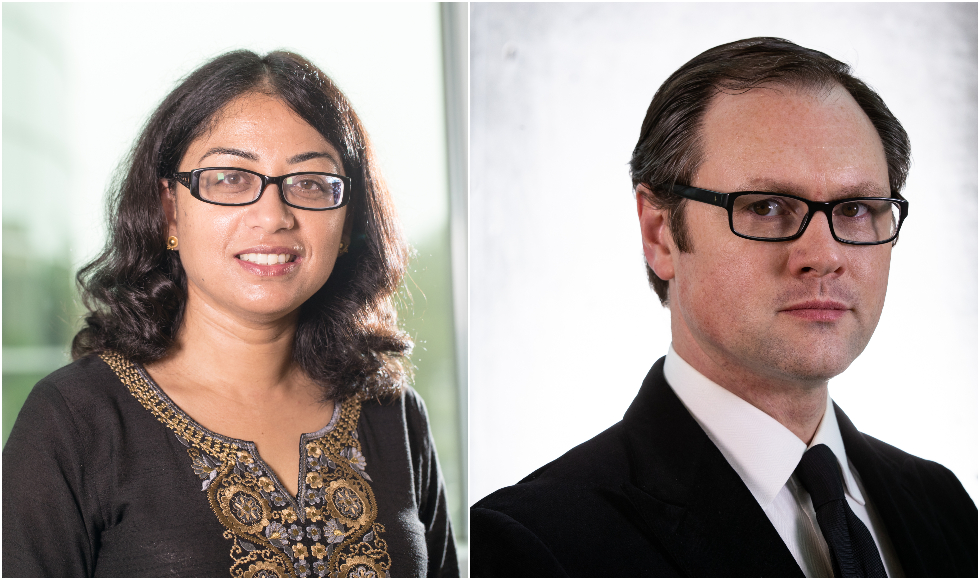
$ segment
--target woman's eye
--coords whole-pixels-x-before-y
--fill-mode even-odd
[[[244,180],[243,175],[239,173],[219,172],[217,175],[216,183],[220,185],[222,184],[230,186],[242,184]]]
[[[301,189],[308,190],[318,190],[322,189],[319,183],[311,180],[303,180],[298,184]]]

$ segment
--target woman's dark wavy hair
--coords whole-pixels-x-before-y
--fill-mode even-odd
[[[167,226],[160,198],[160,178],[171,179],[189,145],[212,126],[224,106],[247,93],[264,93],[280,99],[339,150],[346,175],[352,178],[352,198],[347,207],[352,226],[350,251],[339,258],[326,284],[302,305],[293,346],[294,361],[325,390],[325,397],[342,399],[355,394],[374,396],[397,391],[410,377],[408,360],[414,342],[398,328],[393,298],[404,275],[409,255],[385,184],[378,171],[368,137],[346,97],[323,72],[299,55],[278,50],[265,56],[242,50],[221,55],[190,74],[155,110],[110,189],[108,205],[109,237],[103,252],[76,275],[88,313],[72,344],[73,359],[112,349],[138,363],[160,360],[175,343],[187,299],[187,279],[177,252],[166,251]]]
[[[680,252],[692,251],[684,220],[685,200],[671,191],[673,183],[690,184],[703,160],[704,153],[701,141],[702,121],[714,98],[721,93],[739,93],[763,86],[802,89],[825,89],[838,85],[848,91],[869,118],[882,141],[888,168],[891,194],[900,199],[911,162],[911,147],[907,133],[876,92],[851,74],[849,66],[821,52],[803,47],[784,39],[768,37],[756,37],[724,44],[705,51],[682,66],[663,83],[654,96],[643,121],[640,136],[631,157],[630,168],[634,189],[641,184],[647,185],[651,194],[644,196],[652,206],[667,210],[670,232]],[[668,303],[668,282],[661,279],[647,266],[648,280],[664,306]]]

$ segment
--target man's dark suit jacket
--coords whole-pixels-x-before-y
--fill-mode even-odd
[[[654,365],[621,422],[528,476],[522,482],[489,495],[471,507],[471,576],[476,577],[542,576],[750,576],[803,577],[802,571],[750,491],[665,382],[662,358]],[[957,477],[940,465],[911,455],[857,431],[843,412],[834,406],[847,454],[859,473],[870,501],[882,520],[906,576],[978,577],[978,511]]]

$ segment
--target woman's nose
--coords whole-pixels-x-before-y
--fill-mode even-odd
[[[273,233],[282,229],[291,229],[295,224],[295,218],[291,208],[283,202],[278,184],[268,183],[256,202],[248,206],[247,223],[248,227],[259,227],[269,233]]]

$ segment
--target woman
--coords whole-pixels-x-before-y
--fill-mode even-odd
[[[142,133],[114,198],[110,237],[104,252],[78,274],[89,315],[73,343],[74,363],[50,375],[34,388],[14,426],[3,454],[3,575],[111,576],[397,576],[456,575],[458,571],[442,482],[423,403],[408,385],[407,360],[413,342],[398,329],[392,298],[405,271],[407,251],[365,133],[345,97],[321,71],[298,55],[276,51],[264,57],[243,51],[222,55],[193,73],[162,102]]]

